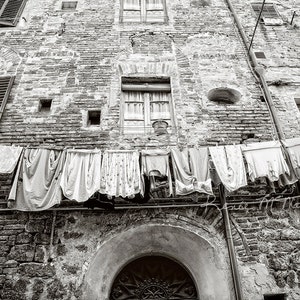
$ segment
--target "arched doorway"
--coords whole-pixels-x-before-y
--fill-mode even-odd
[[[225,240],[211,227],[207,228],[194,225],[178,219],[178,214],[175,221],[169,220],[168,225],[164,219],[163,224],[159,223],[161,221],[151,220],[147,222],[143,219],[144,224],[133,226],[112,235],[100,244],[90,261],[84,277],[83,292],[86,300],[111,300],[112,288],[115,284],[117,277],[126,266],[138,258],[153,256],[161,256],[173,259],[187,270],[196,287],[198,299],[203,300],[219,299],[226,300],[231,300],[235,298]]]
[[[196,288],[192,278],[184,268],[176,262],[168,258],[161,256],[145,256],[131,262],[124,267],[117,276],[113,284],[110,295],[110,300],[184,300],[198,300]]]

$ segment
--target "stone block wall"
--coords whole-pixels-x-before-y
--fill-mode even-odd
[[[56,291],[58,286],[55,286],[55,268],[50,264],[51,260],[49,253],[49,246],[51,238],[51,227],[52,225],[51,214],[35,215],[31,215],[19,213],[2,213],[0,222],[1,230],[0,244],[1,244],[0,258],[1,264],[0,270],[1,270],[0,280],[1,290],[0,295],[1,299],[46,299],[48,296],[42,294],[45,287],[49,296],[53,295],[52,300],[58,295],[57,299],[60,299],[60,292]]]
[[[193,227],[195,232],[200,228],[205,229],[211,240],[228,259],[221,212],[214,208],[196,208],[192,209],[169,209],[161,210],[157,209],[137,211],[110,212],[92,211],[70,212],[22,213],[1,213],[0,225],[1,229],[0,242],[1,251],[0,262],[0,299],[84,299],[83,293],[86,274],[99,247],[109,240],[118,232],[125,232],[146,223],[161,222],[168,226],[174,222],[179,226]],[[263,299],[263,294],[276,293],[286,293],[291,300],[297,300],[300,294],[299,283],[300,276],[299,261],[299,209],[286,208],[282,211],[282,204],[270,208],[246,207],[242,210],[230,210],[234,241],[239,263],[239,267],[245,299]]]
[[[162,212],[158,210],[144,210],[140,212],[135,211],[113,212],[101,212],[97,211],[69,212],[23,213],[1,213],[0,227],[1,231],[0,238],[0,298],[4,300],[13,299],[85,299],[82,293],[85,275],[93,258],[101,244],[110,239],[116,232],[125,231],[135,226],[156,220],[168,219],[167,223],[176,220],[180,223],[180,219],[193,221],[202,219],[202,223],[206,226],[211,226],[211,230],[218,232],[218,240],[222,234],[222,225],[220,214],[216,211],[178,211],[170,210]]]
[[[235,242],[236,247],[239,259],[245,263],[240,265],[240,268],[244,291],[246,299],[263,299],[262,294],[286,294],[288,299],[295,299],[299,298],[300,293],[299,289],[300,285],[299,258],[299,233],[299,209],[291,207],[289,209],[287,203],[273,203],[268,207],[264,207],[260,210],[258,209],[250,208],[245,211],[233,211],[232,214]]]

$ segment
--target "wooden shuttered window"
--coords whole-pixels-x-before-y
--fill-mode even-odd
[[[3,113],[7,102],[14,79],[14,77],[10,77],[6,76],[8,77],[0,77],[0,120],[1,118]]]
[[[279,17],[279,16],[273,4],[264,4],[263,10],[262,13],[262,17],[275,18]],[[256,14],[259,15],[262,5],[262,3],[252,3],[252,7]]]
[[[16,26],[16,25],[25,6],[27,0],[0,0],[0,26]]]
[[[120,18],[120,22],[124,22],[155,23],[167,23],[166,0],[120,0],[121,2]]]
[[[282,25],[283,22],[279,14],[278,13],[274,4],[264,4],[264,6],[260,17],[260,21],[264,23],[266,24],[264,25]],[[259,16],[262,6],[262,3],[251,3],[252,7],[255,13]]]
[[[121,111],[122,119],[121,124],[124,134],[148,134],[153,133],[153,123],[162,120],[167,123],[171,131],[174,125],[170,79],[162,79],[162,80],[150,78],[143,80],[123,77],[122,81],[122,113]]]

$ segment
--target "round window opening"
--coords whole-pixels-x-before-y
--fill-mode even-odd
[[[233,104],[237,102],[241,99],[241,94],[237,90],[229,88],[222,87],[220,88],[216,88],[209,91],[208,95],[208,99],[215,102],[229,104]]]
[[[110,296],[110,300],[142,300],[146,299],[151,300],[198,300],[196,288],[192,278],[184,268],[176,262],[168,258],[160,256],[147,256],[135,260],[126,265],[117,276],[113,284]]]

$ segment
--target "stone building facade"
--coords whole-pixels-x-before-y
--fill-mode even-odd
[[[152,18],[146,13],[147,0],[127,2],[141,3],[140,10],[132,16],[126,9],[126,1],[54,0],[0,0],[0,80],[8,91],[9,85],[3,78],[10,79],[10,92],[2,95],[0,127],[0,144],[59,149],[70,147],[89,149],[149,149],[175,147],[195,147],[240,144],[247,140],[257,142],[299,137],[300,125],[299,2],[291,0],[268,1],[254,34],[258,13],[254,8],[258,2],[239,0],[179,0],[151,1],[164,7],[156,10]],[[300,299],[300,231],[299,186],[278,191],[271,197],[264,184],[253,184],[228,196],[229,223],[233,241],[237,275],[233,271],[220,196],[217,191],[216,198],[196,197],[183,197],[151,199],[148,203],[133,203],[117,199],[114,209],[91,209],[70,203],[41,212],[20,212],[6,207],[13,175],[0,174],[0,299],[119,299],[117,287],[125,283],[118,276],[123,269],[135,260],[154,257],[168,268],[168,259],[186,272],[159,270],[173,282],[181,281],[173,274],[188,274],[190,282],[185,293],[193,299],[209,300],[218,299],[227,300]],[[169,133],[157,135],[150,126],[138,132],[128,133],[124,116],[124,95],[122,85],[134,85],[127,78],[134,78],[149,85],[157,82],[171,89]],[[4,16],[5,8],[13,2],[9,14],[15,12],[13,20]],[[141,293],[152,285],[142,280],[138,286]],[[171,288],[164,283],[155,282],[165,294]],[[253,37],[252,50],[246,49]],[[169,299],[166,295],[153,299]]]

